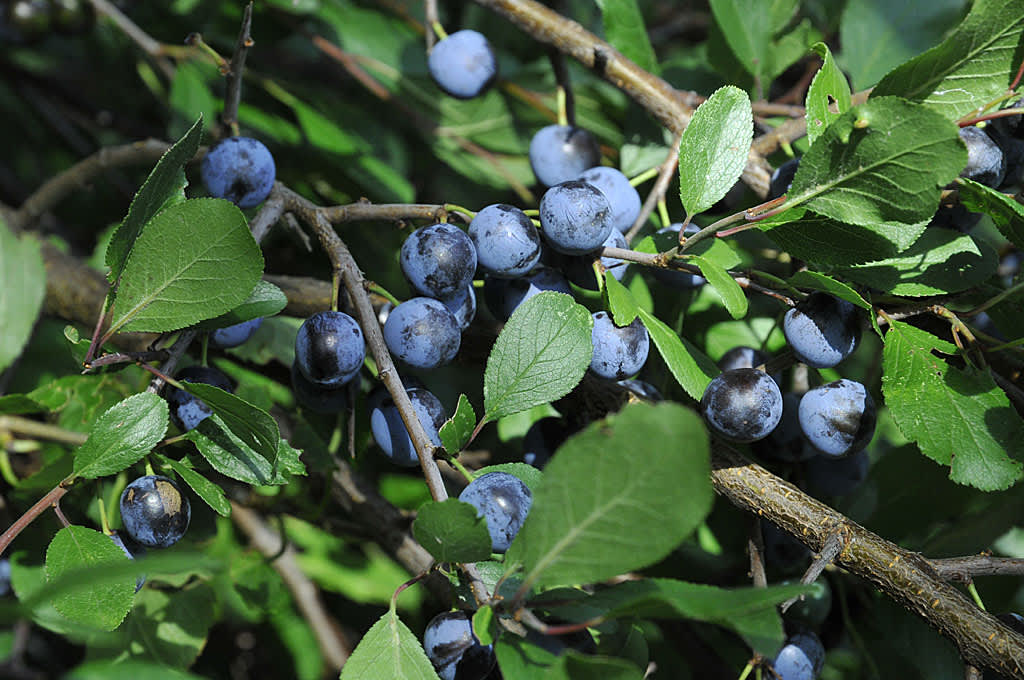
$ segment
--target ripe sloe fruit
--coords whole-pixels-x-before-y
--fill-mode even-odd
[[[807,441],[803,434],[799,421],[799,409],[800,395],[790,392],[783,394],[783,415],[778,426],[770,433],[768,437],[753,444],[754,451],[760,456],[777,460],[789,462],[797,462],[806,460],[816,457],[819,453]]]
[[[457,322],[460,329],[464,331],[470,326],[476,314],[477,306],[476,294],[472,282],[462,292],[457,294],[451,298],[441,301],[453,314]]]
[[[539,261],[541,254],[541,241],[537,230],[530,218],[518,208],[504,204],[488,205],[478,212],[468,227],[468,234],[475,247],[479,266],[487,274],[502,278],[514,278],[528,273]]]
[[[438,614],[429,622],[424,632],[423,645],[428,657],[442,680],[483,680],[494,667],[496,660],[492,645],[481,645],[472,630],[472,622],[468,613],[461,611]]]
[[[784,335],[797,358],[804,363],[815,368],[829,368],[838,364],[855,350],[860,338],[860,326],[855,305],[825,293],[816,292],[787,312],[783,324]]]
[[[216,144],[206,155],[201,164],[201,179],[212,197],[227,199],[242,208],[254,207],[265,199],[273,187],[276,171],[272,154],[262,142],[248,137],[229,137]]]
[[[217,329],[210,333],[209,337],[209,341],[213,346],[221,348],[231,348],[239,346],[247,342],[263,323],[263,317],[258,317],[253,319],[222,328]]]
[[[428,69],[435,83],[447,94],[460,99],[468,99],[478,96],[488,88],[497,76],[497,61],[490,45],[485,36],[474,30],[465,29],[453,33],[435,44],[428,58]]]
[[[181,430],[186,431],[192,430],[212,414],[212,409],[204,402],[190,393],[169,385],[164,395],[169,404],[171,419]],[[228,392],[233,392],[233,386],[229,378],[216,368],[193,365],[178,371],[176,379],[180,382],[202,383],[212,385]]]
[[[824,663],[825,651],[823,645],[815,634],[807,632],[802,632],[789,637],[784,647],[780,651],[773,662],[773,667],[780,680],[813,680],[820,672]]]
[[[751,368],[742,368],[724,372],[714,378],[706,388],[701,400],[700,409],[705,421],[711,430],[728,440],[741,443],[747,443],[763,439],[776,428],[782,418],[783,406],[782,395],[776,382],[764,372]]]
[[[596,139],[590,132],[582,128],[560,125],[549,125],[539,130],[532,138],[529,149],[529,160],[534,173],[540,183],[549,187],[576,178],[586,170],[598,165],[600,161],[600,149]]]
[[[629,179],[619,170],[605,166],[595,166],[584,171],[577,179],[589,183],[599,189],[607,197],[611,210],[609,218],[615,231],[622,233],[628,232],[641,212],[642,203],[638,192],[630,183]]]
[[[367,404],[370,414],[371,431],[377,444],[388,458],[394,463],[401,466],[412,467],[419,465],[419,459],[407,430],[399,412],[387,390],[381,387],[372,393],[368,399]],[[444,407],[434,394],[422,387],[407,387],[406,392],[409,397],[418,418],[428,437],[435,446],[443,446],[438,433],[441,427],[447,419]]]
[[[571,295],[571,288],[564,275],[558,270],[544,266],[539,266],[526,277],[511,280],[486,277],[484,284],[484,298],[492,314],[501,321],[506,321],[519,306],[528,299],[543,291],[554,291]]]
[[[189,526],[190,518],[190,504],[188,499],[181,491],[177,483],[166,477],[155,475],[148,475],[136,479],[125,488],[120,499],[120,513],[125,530],[131,539],[144,546],[152,548],[166,548],[179,541]]]
[[[786,161],[772,172],[768,196],[769,200],[779,197],[789,192],[792,182],[799,167],[800,161],[800,157],[796,157]]]
[[[582,256],[564,256],[561,263],[561,268],[566,274],[569,280],[581,287],[590,290],[599,290],[594,268],[594,255],[584,255]],[[627,262],[617,258],[601,256],[600,261],[602,266],[606,271],[610,272],[615,279],[621,281],[625,274],[628,266]],[[600,248],[611,247],[626,249],[628,245],[624,235],[613,228]]]
[[[460,493],[459,500],[468,503],[476,508],[477,515],[484,518],[490,535],[494,552],[505,553],[525,521],[532,502],[532,494],[529,489],[519,478],[504,472],[490,472],[475,479]]]
[[[462,292],[472,280],[477,266],[477,252],[469,235],[455,226],[445,222],[418,228],[407,237],[400,250],[400,263],[402,271],[412,286],[419,294],[440,299],[448,299]]]
[[[593,314],[592,342],[593,352],[590,369],[597,376],[611,380],[621,380],[636,374],[646,362],[649,350],[649,336],[645,327],[638,317],[631,323],[622,327],[616,326],[608,313],[602,311]]]
[[[441,301],[426,297],[415,297],[401,304],[391,311],[383,328],[384,339],[391,353],[408,366],[420,369],[432,369],[450,363],[458,352],[461,342],[461,330],[455,316]]]
[[[840,457],[854,453],[864,448],[874,435],[876,419],[875,403],[862,383],[846,379],[841,379],[808,391],[801,399],[799,409],[800,426],[808,441],[818,450],[827,456]]]
[[[544,193],[539,207],[541,227],[544,237],[555,251],[569,255],[582,255],[599,249],[613,229],[609,219],[610,206],[604,194],[594,186],[582,181],[567,181],[552,187]]]
[[[314,314],[303,322],[298,331],[295,342],[295,360],[300,370],[309,381],[327,387],[339,387],[354,378],[362,367],[365,356],[365,343],[362,331],[355,319],[342,312],[328,310]]]
[[[959,129],[959,136],[966,146],[968,158],[966,167],[961,171],[960,176],[994,188],[1002,184],[1006,171],[1006,160],[1001,148],[984,130],[975,126],[970,126]]]

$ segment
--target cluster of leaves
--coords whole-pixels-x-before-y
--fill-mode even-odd
[[[1013,344],[987,361],[953,344],[948,324],[917,325],[876,314],[939,303],[956,314],[999,296],[989,310],[1004,335],[1019,337],[1022,295],[997,277],[998,250],[1024,247],[1024,210],[1014,199],[956,176],[967,161],[956,123],[1004,97],[1021,62],[1024,20],[1017,1],[978,0],[964,17],[958,1],[874,15],[865,1],[827,2],[712,0],[706,40],[694,49],[653,45],[644,26],[645,2],[603,0],[571,11],[650,72],[710,93],[681,138],[678,193],[666,210],[711,225],[749,158],[755,101],[812,48],[822,61],[806,95],[807,136],[796,143],[802,162],[782,208],[731,241],[704,238],[682,247],[650,234],[632,246],[641,253],[665,253],[698,268],[710,286],[689,296],[657,289],[635,270],[621,283],[606,275],[600,294],[540,294],[520,307],[493,341],[482,374],[459,367],[425,377],[446,402],[459,405],[441,434],[447,452],[456,456],[471,443],[492,452],[493,466],[519,476],[535,493],[530,518],[503,559],[491,555],[485,526],[464,503],[430,500],[419,477],[396,474],[374,457],[359,399],[355,425],[299,411],[287,386],[296,318],[271,317],[250,344],[213,359],[240,382],[239,396],[208,385],[183,385],[215,411],[197,430],[169,439],[167,403],[143,390],[149,375],[138,369],[76,375],[96,353],[76,328],[38,320],[46,288],[41,245],[0,228],[0,371],[10,366],[0,416],[38,415],[79,441],[38,445],[31,469],[15,470],[11,446],[0,464],[9,506],[25,509],[50,488],[72,509],[73,524],[58,531],[38,521],[10,554],[16,601],[3,602],[0,617],[23,617],[88,649],[89,660],[72,677],[90,678],[130,671],[160,678],[161,665],[224,678],[222,655],[266,659],[226,648],[213,623],[259,632],[285,653],[267,666],[307,679],[323,674],[313,634],[271,566],[245,550],[230,524],[231,496],[283,517],[286,536],[303,550],[298,565],[331,597],[333,615],[362,636],[341,677],[433,678],[433,670],[399,612],[391,593],[407,577],[367,539],[374,526],[338,540],[324,528],[343,514],[321,503],[341,442],[351,440],[357,467],[393,505],[417,509],[412,535],[442,566],[473,562],[496,603],[479,608],[456,568],[448,572],[482,642],[494,642],[503,678],[641,678],[650,658],[672,678],[702,671],[672,640],[693,633],[734,671],[754,652],[774,655],[786,634],[776,604],[804,591],[799,585],[744,589],[746,524],[730,507],[712,503],[711,441],[691,407],[718,370],[712,360],[739,343],[780,350],[779,303],[741,289],[739,269],[787,295],[823,290],[865,309],[875,329],[843,375],[882,375],[883,414],[870,481],[843,509],[885,536],[931,554],[976,553],[1002,536],[1001,550],[1020,552],[1010,530],[1024,498],[1014,486],[1024,474],[1023,422],[999,383],[998,371],[1018,365]],[[452,15],[489,33],[501,53],[507,87],[466,103],[437,96],[426,75],[422,39],[401,9],[373,10],[338,1],[275,1],[260,18],[240,120],[274,149],[282,180],[319,202],[438,200],[480,207],[499,200],[530,203],[532,178],[524,152],[554,89],[548,64],[493,16],[474,9]],[[117,113],[143,121],[153,134],[178,139],[142,183],[122,220],[124,202],[99,192],[54,210],[58,220],[79,224],[88,213],[94,233],[112,221],[92,260],[108,269],[102,348],[118,334],[205,331],[282,312],[288,301],[281,289],[260,279],[265,271],[308,274],[307,256],[282,231],[260,249],[241,210],[188,187],[185,172],[218,109],[218,69],[187,50],[163,81],[146,60],[136,62],[150,99]],[[643,375],[671,399],[663,404],[630,404],[570,437],[543,473],[516,461],[515,446],[527,426],[580,386],[591,356],[589,308],[607,307],[620,324],[641,317],[659,354]],[[859,677],[873,666],[909,669],[905,677],[962,677],[954,650],[907,614],[859,589],[831,619],[831,642],[866,641],[871,650],[830,662],[831,677]],[[145,467],[181,478],[206,505],[182,546],[134,563],[91,525],[117,524],[99,508],[112,508],[129,474]],[[614,88],[578,72],[574,89],[577,121],[619,152],[619,166],[631,176],[659,165],[670,151],[666,137]],[[525,603],[544,620],[591,625],[598,654],[556,654],[504,629],[510,606]],[[168,12],[141,6],[133,18],[143,26],[203,27],[209,44],[231,46],[239,10],[179,3]],[[403,234],[391,229],[356,234],[345,240],[368,275],[395,291],[403,287],[394,256]],[[955,181],[961,202],[992,217],[972,234],[928,227],[946,186]],[[92,46],[84,42],[15,53],[10,66],[21,78],[49,78],[57,59]],[[322,69],[308,69],[315,48],[359,79],[324,88]],[[132,49],[111,24],[96,27],[112,64]],[[400,601],[416,626],[438,610],[413,591]],[[57,148],[38,165],[39,181],[68,164],[68,153]],[[867,52],[861,35],[900,35],[890,49]],[[32,166],[30,145],[19,143],[8,162],[16,171]],[[991,585],[985,598],[1010,603],[1021,594],[1004,583]],[[876,84],[869,98],[854,98],[843,70],[858,88]],[[92,82],[82,100],[93,98],[110,83]],[[80,237],[64,234],[63,246],[82,251]],[[0,633],[0,650],[13,648],[13,636]],[[838,34],[843,50],[834,56],[827,45]],[[138,86],[119,73],[120,92]],[[140,570],[150,585],[133,593]],[[33,119],[24,138],[40,137]],[[0,97],[18,93],[0,82]],[[791,257],[809,265],[794,273]]]

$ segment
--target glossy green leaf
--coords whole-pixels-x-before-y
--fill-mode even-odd
[[[910,248],[894,257],[879,261],[866,263],[843,270],[843,276],[859,283],[896,295],[919,297],[958,292],[978,285],[994,274],[998,265],[998,258],[994,250],[985,242],[949,229],[929,228]]]
[[[621,327],[631,324],[638,314],[638,307],[630,291],[613,276],[612,272],[605,272],[605,281],[604,292],[608,307],[616,324]]]
[[[17,238],[6,226],[0,218],[0,373],[12,364],[28,341],[42,306],[46,291],[46,274],[38,243],[29,237]]]
[[[721,372],[710,359],[697,347],[677,334],[662,321],[643,309],[639,309],[639,316],[647,329],[652,341],[679,385],[693,398],[699,401],[709,382]]]
[[[174,138],[185,136],[193,121],[199,119],[205,122],[216,122],[222,103],[212,90],[222,77],[215,65],[207,61],[193,60],[182,60],[177,63],[170,85],[168,96],[168,103],[173,115],[169,127],[169,135]]]
[[[957,182],[959,190],[960,200],[964,207],[973,212],[982,212],[990,216],[993,222],[1005,237],[1020,249],[1024,249],[1024,205],[1003,193],[974,181],[963,178],[958,178]]]
[[[595,423],[566,442],[545,469],[525,523],[506,555],[506,563],[523,565],[526,583],[541,585],[591,583],[649,565],[664,557],[698,526],[712,505],[713,493],[710,482],[709,443],[703,424],[693,411],[665,401],[658,405],[630,404],[614,416]],[[644,465],[625,465],[624,456],[644,461]]]
[[[953,354],[957,350],[954,346],[925,331],[898,321],[892,323],[885,336],[882,388],[886,403],[902,434],[917,443],[923,454],[940,464],[950,466],[950,477],[953,481],[988,491],[1007,488],[1021,479],[1024,468],[1024,423],[1013,408],[1004,392],[997,386],[988,372],[968,367],[962,369],[951,366],[933,353]]]
[[[267,412],[254,406],[237,396],[212,385],[204,383],[184,381],[181,385],[186,391],[203,400],[230,430],[232,434],[267,460],[272,466],[276,466],[280,435],[277,423]]]
[[[455,455],[465,447],[469,441],[476,424],[476,417],[474,409],[465,394],[460,394],[455,413],[440,429],[439,433],[443,446],[450,454]]]
[[[874,89],[872,96],[894,95],[920,103],[951,120],[956,120],[1005,93],[1009,88],[1019,67],[1024,41],[1024,15],[1019,0],[976,0],[964,21],[939,45],[894,69],[881,80]]]
[[[626,57],[646,71],[657,75],[659,71],[656,55],[650,42],[641,12],[636,0],[595,0],[602,13],[602,20],[607,41]]]
[[[148,680],[203,680],[199,676],[168,666],[156,661],[117,660],[115,661],[91,661],[78,666],[70,671],[63,677],[67,680],[137,680],[142,677]]]
[[[839,298],[864,309],[869,311],[873,308],[859,293],[848,285],[824,274],[810,270],[802,270],[793,275],[788,281],[794,287],[826,292],[835,297]]]
[[[421,545],[439,562],[473,562],[490,558],[492,542],[485,523],[482,517],[478,517],[475,507],[454,498],[450,498],[442,502],[428,502],[419,508],[412,529],[416,541]]]
[[[764,91],[773,79],[806,53],[809,46],[818,39],[806,19],[789,31],[785,30],[790,23],[798,6],[798,0],[712,0],[710,4],[716,22],[733,54]]]
[[[688,215],[695,215],[705,211],[726,195],[739,178],[745,166],[750,149],[753,133],[752,112],[749,98],[745,92],[733,86],[725,86],[716,91],[698,107],[682,135],[679,153],[679,176],[680,198]]]
[[[289,301],[283,291],[272,283],[260,280],[256,285],[246,300],[226,314],[202,322],[196,325],[199,330],[211,330],[230,326],[257,318],[273,316],[283,310]]]
[[[166,208],[150,220],[136,239],[124,267],[113,308],[110,332],[121,331],[161,332],[179,329],[224,314],[246,301],[262,275],[263,257],[240,210],[230,202],[218,199],[193,199]]]
[[[759,228],[765,230],[768,236],[782,249],[797,258],[824,265],[850,265],[889,257],[910,246],[926,229],[926,224],[912,227],[905,225],[894,227],[887,225],[864,227],[845,223],[812,213],[803,207],[797,207],[757,222]]]
[[[965,0],[902,0],[898,2],[887,2],[883,0],[848,0],[843,7],[839,26],[842,49],[839,57],[844,68],[850,75],[856,89],[861,90],[876,84],[889,71],[939,43],[963,15]]]
[[[700,269],[703,276],[721,298],[727,310],[734,319],[742,318],[747,314],[748,303],[745,293],[738,283],[726,270],[715,263],[703,257],[696,256],[691,259]]]
[[[180,460],[171,459],[161,455],[157,455],[157,459],[164,465],[171,468],[208,506],[220,515],[226,517],[231,514],[231,506],[224,493],[222,488],[196,471],[187,458]]]
[[[811,47],[823,60],[822,65],[812,81],[807,93],[805,106],[808,142],[812,144],[829,124],[851,107],[851,92],[845,76],[838,67],[827,45],[823,43],[817,43]]]
[[[484,379],[485,420],[494,420],[562,397],[578,384],[589,366],[593,350],[591,338],[592,318],[587,309],[575,303],[570,295],[552,292],[543,292],[527,300],[517,308],[498,336],[488,358]]]
[[[857,225],[876,232],[885,227],[896,229],[898,245],[908,247],[916,238],[916,230],[930,219],[938,207],[941,188],[954,179],[966,164],[966,154],[954,123],[926,107],[894,97],[873,97],[867,102],[841,115],[821,134],[814,145],[804,154],[788,195],[787,205],[804,205],[814,212],[845,223]]]
[[[185,438],[193,442],[200,453],[218,473],[257,486],[282,484],[287,481],[282,474],[280,469],[275,470],[268,460],[232,433],[217,414],[204,420],[195,428],[185,434]]]
[[[137,661],[148,660],[179,668],[189,668],[205,647],[209,630],[218,618],[218,599],[213,589],[208,585],[200,582],[189,584],[189,587],[172,590],[145,588],[136,595],[136,603],[124,625],[124,631],[127,635],[123,656],[125,660]]]
[[[127,468],[145,456],[163,438],[168,425],[169,409],[166,401],[155,394],[139,393],[120,402],[102,414],[95,423],[85,443],[75,452],[74,465],[74,476],[89,479],[115,474]]]
[[[609,618],[633,617],[642,618],[683,618],[713,623],[733,630],[747,641],[754,651],[766,656],[774,655],[784,639],[783,623],[775,607],[782,602],[808,590],[807,586],[799,585],[730,589],[663,578],[653,578],[621,583],[602,589],[574,605],[585,608],[588,612],[597,611]]]
[[[550,651],[530,641],[506,632],[500,637],[495,646],[495,651],[500,669],[505,680],[549,680],[549,669],[554,665],[558,657]]]
[[[54,598],[52,604],[63,615],[72,621],[102,630],[112,631],[119,626],[132,606],[135,589],[134,578],[127,576],[112,580],[100,580],[86,586],[63,592]],[[105,534],[85,527],[72,525],[59,530],[46,549],[46,581],[52,585],[65,576],[79,569],[129,561],[123,551]]]
[[[390,609],[364,635],[342,669],[340,680],[366,680],[370,678],[385,678],[399,680],[438,680],[437,676],[418,639],[398,617],[394,609]]]
[[[106,264],[110,270],[108,278],[111,282],[116,281],[123,273],[135,244],[145,226],[171,198],[182,194],[187,183],[183,170],[184,165],[194,157],[198,149],[202,133],[203,123],[201,115],[186,133],[165,152],[133,199],[126,216],[112,237],[106,251]]]

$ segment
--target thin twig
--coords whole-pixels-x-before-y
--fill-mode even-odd
[[[243,17],[234,52],[228,66],[224,109],[221,116],[221,122],[232,130],[233,135],[238,133],[238,110],[241,98],[241,92],[245,62],[248,52],[254,43],[251,36],[251,28],[253,5],[251,1],[244,8]]]
[[[281,545],[282,537],[268,526],[256,512],[233,501],[231,519],[246,535],[257,550],[267,558],[274,557],[270,563],[291,593],[300,612],[314,633],[325,661],[332,671],[339,672],[351,653],[356,635],[344,629],[328,612],[319,594],[319,589],[302,570],[296,559],[297,552],[291,544]]]
[[[670,182],[675,177],[675,173],[679,160],[679,147],[681,140],[681,133],[678,133],[665,160],[660,167],[656,181],[644,202],[639,215],[625,235],[627,243],[631,243],[646,223],[658,203],[664,198]],[[665,228],[669,225],[661,225]]]
[[[963,583],[968,583],[978,576],[1024,576],[1024,559],[996,557],[988,554],[929,560],[930,564],[941,578],[952,581]]]

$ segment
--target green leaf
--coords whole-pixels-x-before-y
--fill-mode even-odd
[[[917,442],[923,454],[942,465],[950,465],[950,477],[953,481],[988,491],[1007,488],[1021,479],[1024,466],[1020,461],[1024,454],[1024,424],[988,372],[968,367],[961,369],[952,367],[932,353],[954,354],[956,350],[954,346],[925,331],[895,320],[885,334],[882,387],[886,403],[901,432],[908,438]]]
[[[653,578],[621,583],[602,589],[572,606],[585,608],[589,615],[595,610],[610,618],[634,617],[639,618],[683,618],[713,623],[733,630],[747,641],[755,652],[768,656],[774,655],[785,638],[781,619],[775,608],[779,603],[809,590],[808,586],[799,585],[729,589],[668,579]]]
[[[657,75],[659,71],[656,55],[650,42],[641,12],[635,0],[597,0],[597,4],[602,13],[602,18],[606,40],[625,56],[646,71]]]
[[[218,609],[218,596],[206,582],[190,583],[188,588],[169,590],[146,588],[138,593],[134,607],[124,626],[127,637],[122,655],[129,661],[151,660],[167,666],[186,668],[192,665],[205,646],[210,627],[217,621]],[[150,678],[149,673],[138,677]]]
[[[0,397],[0,414],[22,414],[43,412],[48,410],[45,405],[24,394],[12,394]]]
[[[1024,249],[1024,205],[1003,193],[974,181],[964,178],[957,178],[961,204],[971,212],[982,212],[988,214],[1001,233],[1019,249]]]
[[[808,141],[812,145],[826,127],[841,114],[846,112],[851,107],[851,91],[844,75],[837,65],[828,47],[823,43],[816,43],[811,49],[823,59],[822,65],[812,81],[806,96],[806,122]]]
[[[821,273],[809,270],[804,270],[796,273],[787,281],[793,286],[799,288],[825,292],[833,296],[851,303],[866,310],[871,311],[872,307],[860,294],[848,285]]]
[[[698,526],[712,506],[713,494],[710,482],[709,442],[703,425],[695,413],[676,404],[665,402],[656,405],[630,404],[613,417],[595,423],[566,442],[547,466],[525,523],[506,555],[506,563],[523,565],[526,583],[541,585],[591,583],[652,564],[665,556]],[[644,465],[629,465],[628,460],[644,460]]]
[[[726,195],[742,174],[750,150],[753,133],[752,111],[749,98],[745,92],[733,86],[725,86],[716,91],[698,107],[682,135],[679,153],[679,174],[680,198],[688,215],[692,216],[705,211]]]
[[[639,315],[657,349],[676,380],[688,395],[699,401],[709,383],[721,371],[701,350],[685,339],[680,337],[662,321],[643,309],[638,309]]]
[[[134,577],[124,577],[113,581],[101,580],[88,586],[63,592],[54,598],[53,605],[59,612],[71,621],[110,632],[119,626],[131,608],[135,591]],[[128,561],[122,550],[112,542],[108,536],[100,532],[80,526],[68,526],[58,531],[47,548],[45,569],[47,582],[53,584],[65,576],[79,569]]]
[[[845,70],[850,74],[856,89],[861,90],[876,84],[887,72],[939,43],[963,16],[965,0],[902,0],[898,2],[885,2],[881,0],[848,0],[842,12],[839,26],[842,49],[839,56]]]
[[[110,332],[125,331],[161,332],[180,329],[230,311],[247,299],[259,280],[263,267],[263,257],[247,226],[244,214],[230,202],[218,199],[193,199],[166,208],[150,220],[137,238],[125,263],[112,313]]]
[[[465,447],[469,441],[476,424],[476,417],[474,409],[465,394],[460,394],[455,413],[441,428],[439,433],[443,446],[450,454],[455,455]]]
[[[478,517],[475,507],[454,498],[450,498],[442,502],[431,501],[420,507],[412,527],[414,538],[439,562],[472,562],[488,559],[491,554],[491,539],[483,517]]]
[[[202,322],[196,325],[199,330],[213,330],[230,326],[257,318],[273,316],[283,310],[289,301],[283,291],[272,283],[260,280],[256,285],[246,300],[226,314]]]
[[[156,458],[163,465],[169,467],[188,484],[191,489],[212,509],[220,515],[226,517],[231,515],[231,506],[220,486],[212,482],[197,472],[187,459],[176,460],[157,454]]]
[[[170,137],[178,137],[186,134],[190,127],[190,123],[198,118],[203,121],[217,121],[221,103],[210,88],[216,85],[222,76],[215,65],[207,61],[193,60],[182,60],[177,62],[171,83],[167,102],[173,113],[168,132]]]
[[[383,678],[399,680],[439,680],[419,641],[398,617],[394,609],[390,609],[365,634],[342,668],[340,680],[366,680],[370,678]]]
[[[552,666],[547,677],[551,680],[591,680],[597,678],[604,680],[643,680],[644,672],[634,664],[622,658],[584,655],[574,650],[570,650],[558,657]]]
[[[735,319],[741,319],[747,314],[748,302],[744,291],[736,281],[726,270],[715,263],[703,257],[696,256],[691,259],[700,269],[703,276],[719,295],[731,316]]]
[[[515,462],[486,466],[478,470],[474,474],[474,479],[491,472],[505,472],[519,478],[532,492],[543,477],[543,472],[534,466],[525,463]]]
[[[276,467],[280,437],[277,423],[267,412],[252,405],[235,395],[209,384],[185,381],[180,384],[188,392],[204,401],[238,439],[264,457],[271,465]]]
[[[495,651],[503,677],[507,680],[549,680],[548,670],[557,661],[558,657],[550,651],[521,637],[508,633],[503,633],[495,646]]]
[[[132,660],[120,660],[108,661],[104,660],[87,662],[73,669],[64,676],[66,680],[136,680],[141,677],[150,680],[202,680],[201,677],[178,669],[166,666],[162,663]]]
[[[1019,0],[976,0],[968,16],[941,44],[896,68],[885,76],[874,89],[872,96],[895,95],[923,104],[951,120],[956,120],[1005,93],[1013,82],[1024,46],[1024,15]]]
[[[105,261],[110,270],[108,280],[114,282],[122,275],[136,242],[146,225],[173,196],[182,195],[187,182],[183,170],[184,165],[194,157],[198,149],[202,132],[202,117],[200,116],[185,135],[181,138],[164,153],[133,199],[126,216],[112,237],[106,251]]]
[[[184,435],[185,439],[192,441],[201,454],[215,470],[229,477],[257,486],[285,484],[286,480],[279,469],[275,469],[268,460],[235,435],[224,423],[219,415],[215,414],[205,419],[195,428]]]
[[[790,31],[785,31],[796,11],[799,0],[712,0],[710,4],[715,20],[731,50],[742,65],[765,90],[774,78],[803,55],[813,41],[809,24],[806,20]]]
[[[841,115],[821,133],[816,142],[803,156],[788,196],[787,206],[803,204],[814,212],[848,224],[860,225],[868,230],[884,234],[879,228],[889,227],[916,237],[915,230],[930,219],[938,206],[941,188],[956,178],[966,164],[966,154],[955,124],[926,107],[894,97],[872,97],[869,101]],[[913,241],[911,237],[900,244],[905,248]]]
[[[9,367],[18,356],[29,339],[42,306],[46,291],[46,274],[39,246],[32,238],[17,238],[0,219],[0,373]]]
[[[89,479],[115,474],[127,468],[149,453],[165,434],[168,423],[168,406],[166,401],[154,394],[140,393],[123,400],[103,413],[95,423],[85,443],[76,451],[74,461],[74,476]]]
[[[940,228],[929,228],[910,248],[892,258],[854,266],[843,271],[844,276],[859,283],[896,295],[915,297],[930,296],[962,291],[980,284],[995,272],[998,265],[998,258],[994,250],[984,242],[952,230]]]
[[[581,380],[590,363],[593,350],[591,336],[593,321],[587,309],[574,302],[570,295],[552,292],[543,292],[529,299],[517,308],[498,336],[488,358],[484,379],[485,420],[491,421],[559,398],[570,392]]]
[[[822,265],[850,265],[889,257],[909,247],[926,229],[926,223],[911,227],[906,225],[895,227],[888,225],[878,225],[867,227],[848,224],[810,212],[803,207],[796,207],[760,221],[756,224],[781,248],[795,257]]]
[[[629,325],[638,316],[638,307],[630,291],[617,280],[611,272],[606,271],[604,291],[608,307],[616,324],[621,327]]]

